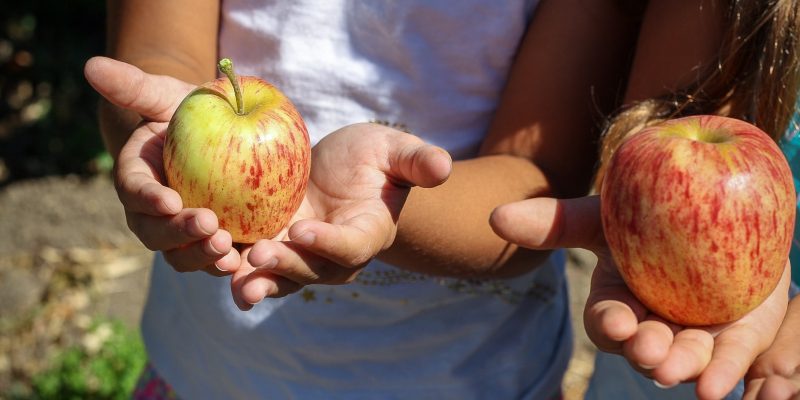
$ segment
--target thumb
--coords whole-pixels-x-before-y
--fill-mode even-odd
[[[195,86],[168,76],[148,74],[135,66],[106,57],[91,57],[84,66],[84,75],[91,86],[100,94],[111,103],[122,108],[129,109],[139,114],[144,118],[152,121],[165,122],[169,120],[180,102]]]
[[[412,134],[399,133],[391,135],[394,143],[389,145],[388,171],[384,171],[387,175],[404,184],[429,188],[437,186],[445,182],[451,173],[452,167],[452,160],[448,152],[439,147],[427,144]]]
[[[572,199],[535,198],[503,205],[495,209],[490,216],[490,224],[495,232],[504,239],[524,247],[533,249],[582,248],[594,251],[600,250],[605,245],[600,214],[600,206],[599,195]]]

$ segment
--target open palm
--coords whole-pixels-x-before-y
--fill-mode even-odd
[[[233,293],[239,307],[244,309],[266,297],[283,296],[309,284],[338,284],[350,282],[370,259],[392,244],[395,237],[397,219],[412,186],[432,187],[441,183],[449,176],[451,165],[450,156],[441,149],[424,143],[415,136],[380,125],[364,123],[347,126],[328,135],[312,148],[312,156],[310,180],[304,203],[285,234],[273,240],[262,240],[244,252],[247,257],[233,279]]]
[[[344,283],[350,281],[362,266],[394,240],[397,219],[411,186],[431,187],[443,183],[450,174],[451,159],[445,151],[424,143],[415,136],[374,124],[354,124],[332,133],[312,148],[312,167],[306,196],[288,226],[274,238],[235,248],[228,232],[220,228],[217,217],[210,209],[185,209],[177,192],[165,186],[162,155],[167,124],[180,102],[195,86],[170,77],[147,74],[131,65],[103,57],[95,57],[86,63],[85,74],[90,84],[113,105],[136,112],[144,119],[132,133],[117,159],[115,177],[118,194],[125,209],[130,228],[149,249],[162,251],[168,262],[178,271],[205,270],[216,275],[232,273],[232,293],[237,304],[244,310],[265,297],[283,296],[305,285],[315,283]]]

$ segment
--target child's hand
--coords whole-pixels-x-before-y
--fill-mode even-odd
[[[721,398],[731,391],[758,355],[772,342],[786,309],[789,280],[788,266],[779,285],[764,303],[741,319],[725,326],[688,328],[669,323],[648,311],[628,289],[618,272],[605,242],[600,217],[599,196],[568,200],[540,198],[504,205],[493,212],[491,223],[498,235],[521,246],[538,249],[579,247],[593,251],[598,257],[584,314],[585,327],[590,338],[601,350],[624,355],[635,369],[665,386],[693,380],[697,380],[697,395],[701,398]]]
[[[248,309],[264,298],[284,296],[310,284],[343,284],[351,281],[372,258],[392,244],[396,233],[396,223],[411,186],[433,187],[445,182],[451,170],[451,157],[442,149],[426,144],[415,136],[380,125],[363,123],[345,127],[325,137],[312,150],[311,173],[305,200],[286,233],[273,240],[262,240],[242,253],[243,263],[232,279],[232,291],[234,299],[241,309]]]
[[[780,400],[791,399],[800,399],[800,295],[791,301],[783,322],[773,343],[766,352],[760,355],[750,369],[745,379],[745,392],[744,399],[748,400],[761,399]]]
[[[233,272],[240,264],[238,252],[232,248],[231,234],[218,228],[217,216],[209,209],[184,209],[179,194],[164,185],[162,152],[165,132],[170,118],[181,101],[195,86],[166,76],[150,75],[131,65],[103,57],[94,57],[86,63],[85,74],[89,83],[112,104],[138,113],[144,120],[136,128],[123,148],[116,162],[114,173],[116,190],[125,210],[128,226],[148,249],[162,251],[166,260],[179,272],[202,269],[216,275],[227,274],[214,267]]]

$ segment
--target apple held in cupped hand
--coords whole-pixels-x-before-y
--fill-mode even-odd
[[[168,185],[179,193],[186,207],[210,208],[218,216],[220,227],[230,232],[234,242],[253,243],[259,239],[273,237],[286,226],[299,207],[304,197],[310,170],[310,146],[308,134],[302,118],[291,102],[279,90],[259,78],[250,76],[236,77],[229,59],[222,59],[219,64],[220,70],[227,76],[205,84],[192,91],[180,104],[169,124],[163,152],[165,173]]]
[[[695,116],[670,120],[637,133],[624,142],[612,157],[601,187],[601,210],[604,233],[613,257],[626,284],[635,296],[651,311],[677,324],[693,326],[723,323],[738,319],[759,305],[773,290],[781,278],[790,249],[795,216],[795,197],[791,172],[785,158],[773,140],[757,127],[740,120],[716,116]]]

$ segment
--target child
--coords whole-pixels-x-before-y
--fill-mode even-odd
[[[101,116],[105,141],[117,160],[116,183],[131,228],[150,249],[158,250],[142,331],[155,376],[185,398],[556,398],[570,354],[571,340],[562,253],[524,251],[495,236],[487,222],[491,210],[500,204],[540,195],[576,196],[587,192],[595,159],[596,110],[612,108],[636,35],[639,9],[621,9],[617,2],[551,1],[336,1],[138,1],[110,2],[110,55],[153,74],[105,58],[87,63],[87,78],[114,106],[105,105]],[[302,112],[315,145],[307,203],[315,217],[297,221],[276,240],[263,240],[238,252],[209,209],[183,209],[176,193],[161,185],[159,149],[167,119],[191,86],[212,79],[218,53],[233,59],[240,74],[262,76],[284,91]],[[390,139],[400,132],[374,125],[352,124],[369,120],[389,121],[452,153],[454,160],[449,181],[433,189],[406,189],[413,172],[396,179],[397,168],[383,168],[399,155],[409,155]],[[231,282],[212,275],[234,274]]]
[[[666,324],[648,314],[646,309],[628,292],[617,273],[603,242],[596,197],[560,203],[557,209],[553,203],[541,199],[508,206],[497,210],[492,220],[499,234],[513,242],[537,248],[556,246],[578,246],[592,248],[600,257],[585,315],[587,331],[601,350],[622,354],[628,361],[598,352],[596,370],[586,398],[693,398],[695,394],[701,398],[721,398],[730,392],[756,356],[770,344],[783,314],[788,283],[788,270],[776,291],[760,308],[720,332],[716,330],[684,329]],[[650,32],[655,40],[640,43],[626,97],[627,108],[614,119],[604,139],[603,163],[607,160],[626,135],[660,119],[700,113],[720,113],[753,121],[778,140],[792,114],[798,87],[797,2],[731,2],[729,6],[716,3],[707,8],[686,3],[682,14],[680,5],[651,2],[643,23],[642,32]],[[653,49],[665,49],[664,42],[673,43],[682,30],[673,30],[687,13],[716,14],[717,38],[710,69],[696,68],[697,73],[682,84],[666,87],[660,96],[642,96],[637,90],[650,82],[637,77],[636,72],[674,62],[675,51],[658,50],[666,59],[659,60],[652,56]],[[526,218],[531,224],[526,228],[508,226],[526,212],[542,217],[539,221]],[[649,379],[655,379],[662,386],[672,386],[684,381],[698,380],[696,388],[685,385],[666,391],[658,390]],[[557,241],[539,242],[550,228],[563,233]],[[555,228],[551,227],[555,210],[562,210]],[[629,367],[628,362],[648,378],[643,379]],[[598,182],[603,178],[601,165]],[[669,24],[670,16],[677,18]]]

